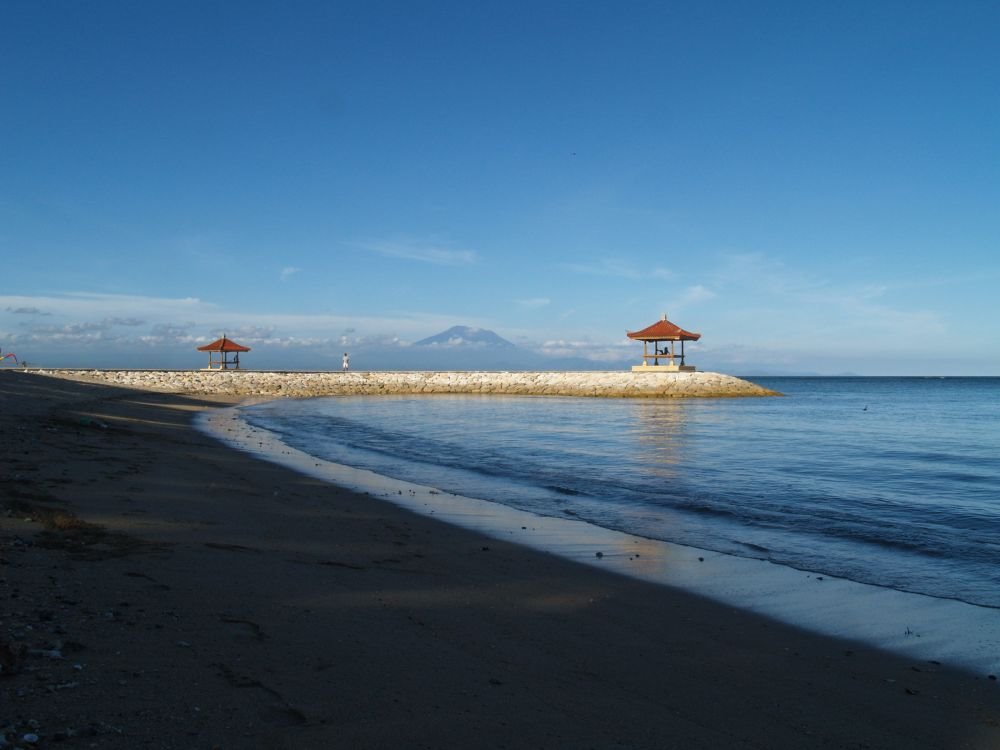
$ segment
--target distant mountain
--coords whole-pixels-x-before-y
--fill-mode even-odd
[[[366,345],[356,344],[351,351],[351,365],[355,369],[486,371],[606,370],[623,368],[623,363],[602,362],[576,357],[554,357],[519,346],[490,330],[465,326],[455,326],[406,346],[376,344]],[[339,363],[339,359],[334,358],[334,364]]]
[[[415,342],[414,346],[425,346],[439,348],[478,348],[501,349],[515,348],[514,344],[489,330],[464,326],[453,326],[445,331]]]

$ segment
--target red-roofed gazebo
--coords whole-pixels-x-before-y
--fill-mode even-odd
[[[665,313],[661,320],[639,331],[627,333],[627,338],[644,341],[643,363],[632,367],[633,372],[694,372],[697,367],[685,365],[684,341],[696,341],[701,338],[701,333],[693,333],[685,330],[668,320]],[[674,344],[680,341],[679,365],[675,361],[676,353]],[[647,348],[652,341],[654,350],[651,354]],[[664,359],[667,363],[661,365],[659,359]],[[660,342],[665,342],[661,348]]]
[[[240,369],[239,354],[251,351],[249,347],[241,345],[229,339],[223,334],[223,337],[207,345],[197,347],[197,351],[209,352],[209,364],[206,369],[212,370],[217,369],[223,370],[228,369]],[[234,358],[230,359],[230,354],[235,354]]]

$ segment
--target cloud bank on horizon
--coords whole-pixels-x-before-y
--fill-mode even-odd
[[[0,83],[18,111],[0,120],[5,146],[0,162],[0,350],[39,365],[102,367],[198,367],[196,347],[224,333],[254,349],[244,363],[252,367],[336,368],[345,349],[357,369],[501,366],[624,368],[640,353],[624,336],[663,315],[704,337],[689,350],[696,366],[738,373],[1000,375],[1000,247],[1000,141],[999,67],[994,64],[1000,7],[984,4],[717,5],[512,3],[480,8],[443,0],[412,8],[302,1],[287,9],[253,2],[161,6],[113,1],[98,4],[12,3],[0,4]],[[416,345],[456,325],[487,329],[517,345],[502,358],[446,356],[460,347]]]

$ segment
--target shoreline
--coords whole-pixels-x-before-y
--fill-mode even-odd
[[[788,748],[991,748],[1000,744],[1000,694],[995,680],[839,639],[821,636],[675,589],[639,581],[462,529],[246,455],[202,434],[191,425],[194,415],[236,403],[238,399],[162,393],[0,372],[0,445],[5,456],[1,529],[5,605],[0,627],[0,695],[6,738],[15,744],[25,732],[40,735],[40,745],[67,738],[67,746],[313,748],[477,747]]]
[[[318,458],[284,443],[276,433],[248,424],[239,414],[249,402],[199,415],[194,422],[199,429],[238,450],[341,487],[371,495],[420,514],[567,559],[659,585],[676,588],[828,636],[855,640],[911,658],[944,662],[977,674],[1000,674],[1000,609],[864,583],[763,560],[732,555],[608,529],[580,520],[539,515],[480,498],[467,497]],[[854,616],[859,601],[870,615]]]

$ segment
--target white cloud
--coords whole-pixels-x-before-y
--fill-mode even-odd
[[[196,342],[196,337],[191,335],[189,331],[197,325],[191,322],[185,323],[163,323],[153,325],[148,336],[141,337],[147,343],[151,341],[166,342],[170,341],[187,342]]]
[[[137,327],[145,325],[145,321],[133,318],[116,318],[112,317],[96,321],[85,321],[78,323],[60,324],[38,323],[28,323],[25,327],[28,331],[38,334],[51,333],[67,335],[84,334],[109,331],[116,327]]]
[[[725,300],[725,314],[721,319],[731,340],[755,340],[760,347],[772,347],[777,350],[811,353],[836,351],[853,355],[879,356],[887,351],[909,349],[915,351],[923,349],[928,338],[945,336],[949,332],[938,312],[929,308],[911,309],[892,304],[893,285],[869,280],[862,282],[837,280],[795,269],[762,253],[726,255],[724,265],[713,276],[713,286]]]
[[[634,343],[626,340],[621,342],[598,342],[582,340],[551,339],[530,347],[536,352],[545,356],[582,358],[597,362],[622,362],[634,354]]]
[[[163,309],[166,305],[173,309],[181,307],[188,309],[204,304],[196,298],[166,298],[81,292],[67,292],[57,294],[32,296],[0,295],[0,303],[6,312],[14,314],[59,314],[87,312],[96,313],[105,317],[136,318],[142,317],[142,313],[150,309]]]
[[[142,360],[161,353],[184,357],[187,349],[215,340],[224,333],[240,343],[262,350],[314,348],[317,352],[346,345],[407,347],[413,341],[439,332],[455,324],[453,315],[403,312],[381,316],[351,316],[327,314],[299,314],[259,313],[228,309],[211,302],[193,298],[165,298],[75,292],[37,297],[0,295],[0,332],[5,349],[16,347],[33,361],[56,360],[61,352],[77,352],[65,366],[75,366],[83,349],[96,366],[109,366],[107,357],[126,348],[135,349],[130,356]],[[23,309],[46,310],[44,319],[23,314]],[[479,325],[482,321],[466,318],[463,322]]]
[[[534,309],[544,307],[550,304],[551,300],[547,298],[538,297],[538,298],[519,299],[514,301],[518,306],[530,309]]]
[[[15,308],[7,307],[6,312],[17,315],[33,315],[38,316],[51,315],[51,313],[45,312],[38,308],[34,307],[21,307]]]
[[[604,258],[597,261],[588,263],[563,263],[562,267],[574,273],[606,277],[616,277],[634,280],[647,279],[665,280],[673,277],[673,272],[663,267],[656,267],[648,269],[638,267],[631,261],[618,258]]]
[[[365,347],[372,346],[394,348],[405,348],[410,346],[411,342],[401,339],[396,333],[378,332],[372,334],[360,335],[353,328],[342,333],[337,340],[340,347]]]
[[[437,244],[408,241],[374,241],[357,243],[356,247],[388,257],[397,258],[444,266],[460,266],[471,265],[477,261],[477,256],[475,252],[470,250],[459,250],[443,247]]]
[[[288,281],[291,277],[298,273],[303,269],[291,266],[287,266],[281,270],[280,275],[280,280],[284,282]]]
[[[714,291],[700,284],[685,288],[678,297],[675,304],[680,308],[714,299],[717,295]]]
[[[759,252],[724,255],[722,266],[711,274],[719,286],[751,290],[761,295],[784,298],[818,293],[830,289],[830,283],[825,279],[787,267],[784,263]]]

